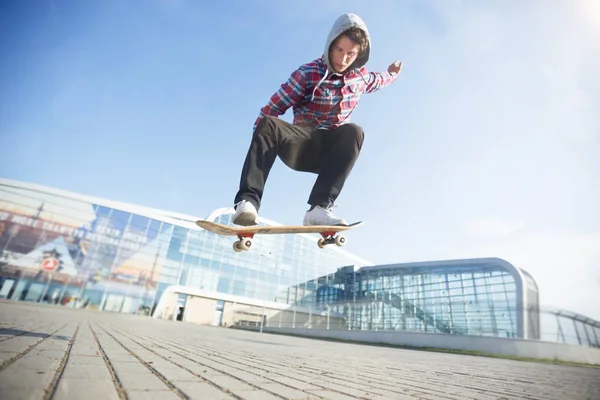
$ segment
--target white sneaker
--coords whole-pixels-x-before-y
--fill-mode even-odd
[[[312,209],[306,212],[303,223],[305,226],[316,225],[348,225],[345,219],[334,216],[332,212],[333,207],[325,207],[317,206]]]
[[[232,223],[238,225],[245,226],[258,225],[257,221],[258,217],[258,213],[254,205],[246,200],[243,200],[235,206],[236,211],[232,219]]]

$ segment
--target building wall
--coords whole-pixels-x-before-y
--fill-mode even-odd
[[[193,296],[188,296],[184,316],[184,321],[204,325],[213,325],[214,316],[217,303],[217,299],[212,299]]]
[[[177,311],[177,305],[178,301],[177,296],[174,295],[170,296],[163,296],[164,307],[158,312],[157,317],[161,319],[171,320],[175,319]]]
[[[178,305],[185,304],[183,317],[179,320],[196,324],[228,327],[237,326],[260,326],[263,319],[264,326],[316,329],[343,329],[347,326],[344,316],[336,313],[327,314],[317,310],[271,302],[260,302],[252,299],[230,296],[180,286],[168,288],[163,294],[153,316],[154,318],[161,319],[177,320],[176,316]]]

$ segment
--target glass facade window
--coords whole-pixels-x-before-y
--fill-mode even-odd
[[[119,312],[149,314],[154,303],[162,273],[169,272],[168,266],[163,270],[166,259],[166,252],[173,228],[172,224],[97,203],[83,201],[63,195],[32,190],[17,186],[1,185],[0,191],[0,297],[8,299],[58,304],[73,307],[82,307]]]

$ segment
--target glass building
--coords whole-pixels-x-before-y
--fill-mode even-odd
[[[291,301],[289,287],[296,286],[295,296],[304,296],[311,284],[297,285],[330,272],[340,266],[349,264],[370,265],[366,261],[336,246],[319,249],[314,235],[263,235],[254,239],[254,247],[249,251],[233,252],[231,237],[223,237],[201,229],[193,222],[201,218],[81,195],[39,185],[0,179],[0,298],[21,301],[40,302],[126,313],[151,314],[166,287],[174,285],[242,298],[283,303]],[[232,208],[215,210],[207,219],[226,224],[230,223]],[[261,224],[276,224],[263,218]]]
[[[361,267],[349,266],[314,280],[317,289],[311,296],[301,300],[299,304],[344,315],[347,330],[392,330],[533,339],[540,339],[539,293],[536,283],[528,273],[499,258],[476,259],[410,263]]]

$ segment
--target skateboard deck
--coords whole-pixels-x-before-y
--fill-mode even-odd
[[[342,247],[346,242],[345,238],[337,233],[351,229],[362,224],[362,220],[348,225],[299,226],[262,226],[258,225],[250,226],[228,226],[205,220],[199,220],[195,223],[200,227],[208,231],[225,236],[237,236],[238,240],[233,243],[233,247],[236,252],[249,250],[252,245],[254,235],[261,234],[284,234],[307,233],[319,233],[321,236],[317,242],[318,248],[323,248],[329,244],[335,244]]]

